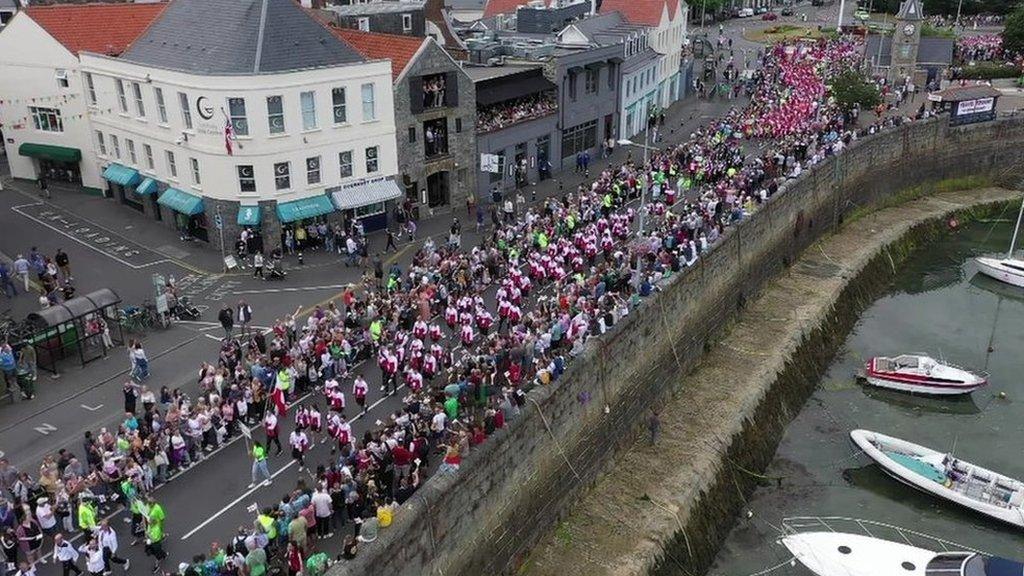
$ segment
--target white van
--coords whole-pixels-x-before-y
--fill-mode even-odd
[[[739,11],[738,16],[742,18],[750,17],[754,16],[755,13],[753,8],[744,8]]]

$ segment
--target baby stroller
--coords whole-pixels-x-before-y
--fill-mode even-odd
[[[185,320],[196,321],[200,319],[201,315],[201,311],[189,301],[188,297],[182,296],[178,301],[171,313],[179,320]]]
[[[283,267],[282,259],[274,257],[270,259],[266,264],[264,274],[265,280],[283,280],[287,274]]]

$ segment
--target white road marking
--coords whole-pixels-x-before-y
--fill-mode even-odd
[[[232,294],[236,295],[255,294],[266,294],[290,292],[315,291],[318,290],[335,290],[355,286],[351,282],[344,284],[329,285],[315,286],[289,287],[234,291]]]
[[[35,206],[43,203],[34,203],[25,205],[13,206],[11,210],[66,237],[122,264],[133,269],[143,269],[157,264],[168,263],[174,263],[168,259],[163,259],[141,265],[128,262],[98,247],[72,235],[61,229],[25,212],[19,209],[25,206]]]
[[[105,405],[103,404],[99,404],[96,406],[89,406],[85,404],[84,404],[79,405],[83,408],[92,412],[94,412],[100,409]]]
[[[40,426],[34,427],[34,430],[41,434],[46,435],[57,430],[57,427],[48,423],[44,423]]]

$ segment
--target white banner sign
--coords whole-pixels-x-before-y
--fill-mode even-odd
[[[992,97],[958,102],[957,115],[969,114],[987,112],[992,110],[994,105],[994,99]]]

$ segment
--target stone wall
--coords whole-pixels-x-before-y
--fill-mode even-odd
[[[650,409],[669,393],[685,395],[685,390],[673,390],[679,375],[690,371],[740,308],[813,241],[842,221],[844,215],[912,185],[983,173],[1007,184],[1024,174],[1024,119],[1017,118],[952,130],[941,120],[918,123],[859,141],[838,158],[824,162],[788,184],[749,220],[729,230],[715,248],[693,267],[671,279],[658,294],[599,340],[594,340],[555,385],[531,391],[525,412],[465,459],[459,473],[432,477],[397,514],[393,525],[373,544],[363,546],[357,559],[332,568],[332,576],[363,574],[416,575],[477,575],[507,573],[517,568],[524,556],[610,464],[618,450],[629,444]]]

